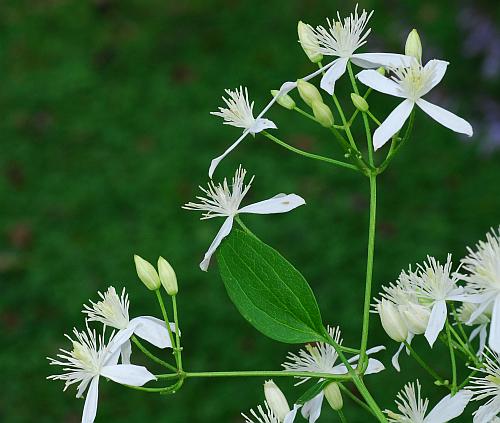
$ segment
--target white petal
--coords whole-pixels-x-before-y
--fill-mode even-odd
[[[99,377],[95,376],[92,380],[88,391],[86,397],[82,415],[82,423],[93,423],[95,419],[97,411],[98,399],[98,389]]]
[[[367,368],[365,372],[365,375],[378,373],[384,370],[385,370],[385,365],[384,367],[383,363],[378,360],[371,358],[369,358]]]
[[[169,335],[164,321],[151,316],[140,316],[142,317],[137,317],[131,320],[130,324],[135,324],[134,334],[145,340],[159,348],[163,348],[172,347]],[[171,323],[171,328],[175,329],[175,325]]]
[[[382,93],[402,98],[404,97],[398,84],[393,80],[382,75],[378,72],[374,70],[364,70],[356,75],[360,82],[373,89]]]
[[[334,93],[335,84],[338,79],[345,73],[348,59],[344,58],[340,58],[335,60],[330,68],[325,73],[321,80],[320,87],[331,95]]]
[[[414,59],[413,57],[408,56],[400,54],[388,53],[362,53],[360,54],[355,54],[351,57],[352,62],[361,67],[366,68],[377,68],[381,66],[388,67],[398,68],[399,67],[409,67]]]
[[[476,423],[489,423],[500,411],[500,398],[497,397],[492,401],[478,408],[478,409],[474,415],[473,422]]]
[[[373,354],[386,349],[386,347],[382,345],[378,346],[376,346],[366,350],[366,354],[368,355]],[[358,360],[360,356],[358,353],[347,360],[350,363],[352,363]]]
[[[482,325],[481,325],[479,326],[478,326],[471,331],[469,338],[469,342],[473,341],[479,334],[482,329]]]
[[[269,199],[252,204],[244,207],[239,210],[238,213],[268,214],[284,213],[292,210],[300,206],[305,204],[305,200],[301,197],[295,194],[283,195],[285,194],[280,194]]]
[[[283,423],[293,423],[295,419],[297,412],[301,406],[302,405],[295,404],[292,410],[286,415],[284,420]]]
[[[268,119],[262,118],[258,118],[260,119],[256,119],[254,123],[250,129],[249,129],[251,134],[255,134],[261,132],[266,129],[277,129],[277,127],[275,123]]]
[[[490,326],[489,340],[488,342],[491,349],[496,352],[500,354],[500,295],[497,295],[494,302]]]
[[[446,72],[449,62],[434,59],[429,61],[425,66],[424,69],[434,67],[434,71],[433,78],[426,90],[420,95],[423,96],[429,92],[433,88],[440,83],[444,76]]]
[[[431,347],[432,347],[438,336],[445,324],[447,315],[447,311],[446,302],[443,300],[435,302],[432,308],[428,323],[427,328],[424,335],[428,342]]]
[[[381,147],[395,134],[400,130],[408,118],[414,106],[414,102],[406,99],[392,111],[382,124],[378,127],[374,133],[373,142],[375,150]]]
[[[132,351],[131,342],[127,341],[122,345],[120,355],[122,364],[130,364],[130,359]]]
[[[202,271],[207,271],[210,261],[211,257],[218,247],[222,241],[230,232],[232,228],[233,224],[233,217],[228,217],[224,222],[205,255],[203,261],[199,264]]]
[[[106,360],[105,365],[112,365],[117,363],[121,350],[123,344],[129,340],[133,333],[134,328],[130,326],[130,322],[128,327],[117,332],[108,346],[109,355]]]
[[[472,396],[472,392],[467,390],[461,390],[453,396],[450,394],[443,398],[430,412],[424,420],[424,423],[445,423],[461,415],[470,400]]]
[[[464,119],[438,106],[426,101],[422,99],[418,99],[416,103],[422,110],[439,123],[444,126],[456,132],[468,135],[469,137],[473,135],[473,129],[471,125]]]
[[[284,96],[297,87],[297,83],[295,82],[288,81],[284,83],[283,83],[276,97]]]
[[[404,343],[401,343],[400,346],[396,352],[393,356],[391,360],[391,362],[396,371],[400,372],[399,357],[399,356],[401,352],[404,347]]]
[[[83,379],[82,381],[78,386],[76,396],[76,398],[81,398],[84,391],[85,391],[89,384],[93,379],[94,378]]]
[[[479,337],[479,348],[477,352],[477,356],[481,357],[485,348],[486,344],[487,334],[488,334],[487,329],[487,324],[483,324],[482,326],[481,324],[481,329]]]
[[[214,172],[220,162],[233,150],[237,147],[250,132],[247,128],[243,133],[223,154],[219,156],[212,160],[209,169],[209,177],[212,178]]]
[[[323,390],[322,392],[309,401],[304,404],[301,412],[303,417],[309,421],[309,423],[315,423],[318,419],[321,413],[321,410],[324,397]]]
[[[101,375],[118,383],[134,386],[141,386],[152,380],[156,380],[156,377],[148,371],[145,367],[141,366],[126,364],[118,364],[120,365],[104,366],[101,371]]]

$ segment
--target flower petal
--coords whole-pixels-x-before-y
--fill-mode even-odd
[[[360,54],[354,54],[351,58],[352,62],[358,66],[365,68],[377,68],[381,66],[388,67],[396,68],[401,67],[409,67],[414,59],[413,57],[408,56],[400,54],[388,53],[362,53]]]
[[[130,364],[130,359],[132,351],[131,342],[128,340],[122,345],[120,355],[122,364]]]
[[[95,419],[97,411],[98,401],[98,390],[99,376],[95,376],[92,380],[88,391],[86,397],[82,415],[82,423],[93,423]]]
[[[382,124],[378,127],[374,133],[373,142],[375,150],[381,147],[395,134],[400,130],[408,118],[414,106],[414,102],[406,99],[392,111]]]
[[[447,309],[445,300],[441,300],[434,303],[432,308],[428,323],[427,328],[424,335],[428,342],[431,347],[432,347],[438,336],[445,324],[447,315]]]
[[[226,219],[213,241],[208,250],[205,254],[204,258],[200,265],[201,270],[207,271],[210,261],[211,257],[218,247],[222,241],[230,232],[232,228],[234,218],[230,216]]]
[[[257,133],[261,132],[266,129],[277,129],[277,127],[275,123],[268,119],[262,118],[258,119],[256,119],[254,123],[250,129],[250,133],[253,135]]]
[[[429,413],[424,420],[424,423],[445,423],[461,415],[472,397],[472,392],[467,390],[461,390],[453,396],[450,394],[443,398]]]
[[[500,411],[500,398],[496,396],[496,398],[489,402],[478,408],[474,415],[473,422],[476,423],[481,423],[490,422]]]
[[[420,98],[416,102],[419,107],[426,113],[435,120],[442,125],[458,133],[461,133],[469,136],[470,138],[473,134],[473,129],[471,125],[464,119],[440,107]]]
[[[494,302],[491,320],[488,344],[493,351],[500,353],[500,295],[497,295]]]
[[[130,364],[117,364],[119,365],[104,366],[101,371],[101,375],[118,383],[134,386],[141,386],[152,380],[156,380],[156,377],[144,367]]]
[[[331,95],[334,93],[335,84],[338,79],[345,73],[348,59],[346,58],[340,58],[333,61],[331,66],[325,73],[321,80],[320,87],[324,90]]]
[[[222,160],[233,150],[239,145],[250,132],[247,128],[240,137],[227,149],[225,151],[223,154],[217,157],[212,160],[209,169],[209,177],[212,178],[214,172],[217,167]]]
[[[386,369],[383,363],[378,360],[371,358],[369,358],[367,367],[365,371],[366,375],[379,373],[380,372]]]
[[[294,406],[292,410],[285,416],[283,423],[293,423],[296,416],[297,412],[301,406],[302,405],[296,404],[294,404]]]
[[[305,200],[301,197],[295,194],[291,194],[287,195],[283,194],[278,194],[272,198],[249,205],[242,208],[237,213],[269,214],[285,213],[305,204]]]
[[[404,347],[404,343],[401,343],[398,349],[391,359],[391,362],[396,371],[400,372],[399,357],[399,356],[401,352]]]
[[[139,337],[145,340],[159,348],[163,348],[172,347],[169,335],[164,321],[151,316],[142,316],[132,319],[130,323],[135,326],[134,333]],[[175,323],[170,323],[171,330],[175,330]]]
[[[308,401],[303,405],[301,413],[304,418],[309,420],[309,423],[315,423],[318,419],[321,413],[322,403],[323,403],[324,395],[323,391],[317,395],[309,401]]]
[[[112,365],[117,363],[120,353],[123,344],[129,340],[133,333],[134,328],[130,326],[130,322],[129,325],[124,329],[119,330],[112,339],[108,346],[109,355],[106,360],[105,365]]]
[[[78,386],[76,396],[76,398],[81,398],[84,392],[87,388],[89,384],[93,379],[94,378],[89,378],[81,381],[81,382]]]
[[[482,326],[481,324],[481,330],[479,336],[479,348],[477,352],[477,357],[481,357],[485,348],[486,344],[487,334],[488,336],[487,328],[487,324],[483,324]]]
[[[426,91],[421,94],[422,97],[429,92],[433,88],[440,83],[444,76],[446,72],[449,62],[433,59],[435,60],[431,60],[425,65],[424,70],[431,68],[429,67],[434,67],[433,78]]]
[[[378,72],[374,70],[363,70],[355,76],[365,85],[377,91],[390,95],[402,98],[404,97],[398,84],[393,80],[382,75]]]

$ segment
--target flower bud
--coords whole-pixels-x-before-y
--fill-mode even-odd
[[[384,67],[379,67],[378,69],[377,67],[377,72],[382,75],[384,76],[386,73],[386,71]]]
[[[363,112],[367,112],[369,108],[369,106],[367,102],[364,98],[359,95],[355,93],[351,93],[351,99],[354,105],[359,111]]]
[[[426,307],[419,304],[410,303],[406,305],[399,307],[399,311],[404,320],[409,331],[417,335],[425,333],[429,319],[430,315],[430,310]]]
[[[155,290],[160,288],[161,284],[158,274],[156,270],[150,263],[139,256],[134,254],[134,258],[137,274],[139,278],[146,286],[150,290]]]
[[[402,342],[406,340],[408,336],[408,329],[396,306],[391,302],[385,299],[381,299],[383,300],[378,304],[377,308],[379,313],[382,325],[384,329],[390,338],[397,342]]]
[[[281,423],[284,420],[286,416],[290,411],[290,408],[286,399],[284,395],[277,385],[271,380],[269,380],[264,383],[264,392],[266,400],[270,408]]]
[[[277,90],[271,90],[271,92],[272,96],[276,98],[276,95],[277,97],[276,102],[283,107],[289,110],[293,110],[295,108],[296,104],[294,100],[287,94],[283,94],[278,96],[279,93],[279,91]]]
[[[422,46],[420,38],[418,33],[416,29],[413,29],[409,34],[406,41],[405,48],[405,55],[415,57],[420,64],[422,60]]]
[[[319,51],[319,45],[317,39],[311,26],[300,21],[298,23],[298,31],[299,41],[304,51],[308,57],[311,62],[316,63],[320,62],[323,58],[323,55]]]
[[[323,103],[322,97],[318,89],[312,84],[301,79],[297,80],[297,88],[299,93],[301,97],[308,106],[312,107],[313,102],[318,101]]]
[[[176,275],[174,270],[170,264],[163,257],[159,257],[158,262],[158,268],[159,276],[161,283],[165,289],[168,295],[172,296],[178,294],[178,287]]]
[[[333,126],[334,122],[333,114],[328,106],[322,102],[316,101],[312,103],[312,108],[314,116],[319,123],[323,126],[328,128]]]
[[[343,408],[343,399],[341,394],[340,389],[337,383],[333,382],[333,383],[328,384],[324,390],[324,394],[328,402],[333,410],[337,411]]]

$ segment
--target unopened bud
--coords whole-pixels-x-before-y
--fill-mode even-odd
[[[314,116],[318,122],[323,126],[328,128],[333,126],[334,120],[333,115],[330,108],[326,104],[322,102],[317,101],[312,103],[312,108]]]
[[[328,384],[324,390],[324,394],[328,402],[333,410],[337,411],[343,408],[343,399],[341,394],[340,389],[337,383],[333,382],[333,383]]]
[[[323,54],[319,52],[319,45],[317,39],[311,26],[300,21],[298,23],[298,31],[299,41],[304,51],[308,57],[311,62],[316,63],[320,62],[323,58]]]
[[[137,274],[139,278],[146,286],[150,290],[155,290],[160,288],[161,284],[158,274],[156,270],[150,263],[139,256],[134,254],[134,258]]]
[[[405,55],[415,57],[420,64],[422,60],[422,46],[420,38],[418,33],[416,29],[413,29],[409,34],[406,41],[405,48]]]
[[[279,91],[277,90],[271,90],[271,94],[275,99],[277,96],[276,102],[283,107],[289,110],[290,110],[294,109],[296,105],[294,100],[287,94],[285,94],[279,95]]]
[[[425,333],[428,323],[430,316],[430,310],[426,307],[422,305],[418,304],[411,303],[406,305],[399,307],[399,311],[405,322],[410,332],[416,335]]]
[[[283,393],[279,388],[274,382],[273,380],[269,380],[264,383],[264,392],[266,400],[270,408],[273,412],[280,422],[283,422],[286,416],[290,412],[290,408],[286,399]]]
[[[351,99],[355,107],[362,112],[367,112],[369,108],[369,106],[367,102],[364,98],[359,95],[355,93],[351,93]]]
[[[162,256],[158,260],[158,271],[160,280],[168,295],[172,296],[178,294],[178,287],[176,275],[174,270],[170,264]]]
[[[377,70],[378,73],[384,76],[386,73],[386,71],[384,67],[379,67]]]
[[[323,103],[322,97],[318,89],[312,84],[299,78],[297,82],[297,88],[299,93],[301,97],[308,106],[312,107],[313,102],[318,101]]]
[[[406,340],[408,336],[408,329],[405,323],[396,306],[391,302],[385,299],[381,299],[383,300],[377,305],[378,312],[380,316],[381,322],[384,329],[390,338],[397,342],[402,342]]]

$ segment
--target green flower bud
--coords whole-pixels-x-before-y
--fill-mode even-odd
[[[334,122],[334,118],[330,108],[323,102],[315,101],[312,105],[313,114],[318,122],[323,126],[328,128],[333,126]]]
[[[420,38],[418,33],[416,29],[413,29],[409,34],[406,41],[405,48],[405,54],[408,56],[414,56],[420,64],[422,60],[422,46]]]
[[[386,73],[386,71],[384,67],[379,67],[377,70],[377,72],[384,76]]]
[[[163,257],[159,257],[158,262],[158,268],[159,276],[161,283],[165,289],[168,295],[172,296],[178,294],[178,287],[176,275],[174,270],[170,264]]]
[[[313,102],[317,101],[319,102],[323,102],[322,97],[318,89],[312,84],[303,80],[299,79],[297,82],[297,88],[299,93],[301,97],[308,106],[312,107]]]
[[[264,383],[264,392],[266,400],[270,408],[273,412],[280,422],[283,422],[286,416],[290,411],[289,405],[283,393],[276,384],[271,380],[269,380]]]
[[[156,270],[150,263],[139,256],[134,254],[134,258],[137,274],[139,278],[145,285],[149,290],[155,290],[160,288],[161,284],[158,274]]]
[[[378,304],[377,308],[379,313],[382,325],[388,336],[392,339],[397,342],[402,342],[406,340],[408,336],[408,329],[405,323],[396,306],[391,302],[385,299],[381,299],[383,300]]]
[[[337,383],[334,382],[327,385],[323,392],[324,392],[325,397],[333,410],[337,411],[343,408],[343,399],[341,394],[340,389]]]
[[[323,58],[323,54],[319,52],[319,45],[317,39],[311,26],[300,21],[298,23],[298,31],[299,41],[304,51],[308,57],[311,62],[316,63],[320,62]]]
[[[289,110],[293,110],[295,108],[296,104],[294,100],[287,94],[286,94],[278,96],[276,101],[278,104],[285,108]],[[271,90],[271,93],[273,97],[275,97],[279,94],[279,90]]]
[[[367,102],[364,98],[359,95],[355,93],[351,93],[351,99],[354,105],[359,111],[363,112],[367,112],[369,108],[369,106]]]

